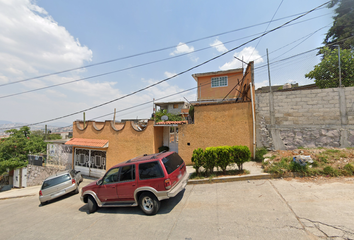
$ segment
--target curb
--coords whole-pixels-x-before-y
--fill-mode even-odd
[[[252,180],[269,179],[274,178],[274,176],[270,174],[266,173],[263,174],[247,175],[240,176],[226,177],[213,178],[209,179],[210,178],[201,179],[197,179],[193,180],[189,179],[187,184],[191,185],[192,184],[199,184],[218,183],[226,182],[243,181]]]
[[[14,196],[10,197],[0,198],[0,200],[4,200],[17,198],[28,197],[32,196],[36,196],[36,194],[28,194],[28,195]]]

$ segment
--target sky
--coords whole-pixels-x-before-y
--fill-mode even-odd
[[[116,120],[150,118],[153,107],[152,101],[160,102],[188,100],[196,101],[196,83],[191,74],[224,70],[242,67],[242,63],[234,57],[243,58],[244,62],[255,61],[255,87],[267,86],[269,82],[268,76],[266,48],[269,54],[271,85],[282,85],[286,83],[313,84],[313,81],[304,77],[320,60],[315,51],[292,57],[296,55],[321,46],[326,33],[332,24],[335,8],[322,7],[256,40],[248,42],[266,32],[277,27],[326,2],[322,0],[278,0],[226,1],[174,0],[124,1],[107,0],[103,1],[83,0],[70,1],[66,0],[47,1],[43,0],[0,0],[0,120],[31,124],[56,119],[45,124],[65,126],[78,119],[84,119],[81,111],[85,110],[86,120],[104,121],[113,119],[113,112],[116,107],[117,113]],[[166,81],[132,95],[126,96],[162,80]]]

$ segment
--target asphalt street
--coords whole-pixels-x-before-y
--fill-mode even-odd
[[[354,197],[354,179],[350,178],[339,182],[318,184],[313,182],[286,181],[281,179],[273,180],[260,180],[207,184],[187,185],[186,189],[174,198],[162,202],[161,207],[157,215],[153,216],[145,216],[139,207],[125,208],[102,208],[92,214],[87,214],[87,206],[79,200],[79,195],[72,194],[53,201],[45,206],[41,206],[36,196],[0,200],[0,239],[152,239],[181,239],[185,240],[210,239],[314,239],[322,238],[347,239],[354,239],[354,219],[353,215]],[[85,179],[81,186],[88,184],[91,180]]]

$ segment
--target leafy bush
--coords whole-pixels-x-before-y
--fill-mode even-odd
[[[344,168],[344,169],[348,174],[350,176],[354,175],[354,166],[351,164],[349,163],[345,165]]]
[[[216,147],[212,149],[216,152],[217,157],[216,161],[216,165],[221,168],[224,174],[225,174],[227,166],[231,163],[230,152],[230,147],[226,146],[222,147]]]
[[[274,173],[282,175],[283,174],[289,171],[290,169],[290,167],[288,163],[288,159],[286,158],[282,158],[280,162],[275,163],[270,167],[268,171],[271,173]]]
[[[290,171],[295,172],[306,173],[308,169],[308,166],[307,165],[303,165],[303,166],[296,162],[292,161],[289,165],[289,167]]]
[[[312,167],[319,167],[319,163],[317,161],[313,161],[312,165],[311,163]]]
[[[168,151],[169,151],[169,147],[167,146],[162,146],[158,148],[159,152]]]
[[[337,176],[339,175],[338,170],[335,169],[330,166],[327,166],[323,168],[323,173],[326,175],[328,175],[333,176],[331,177]]]
[[[231,158],[237,165],[239,169],[239,170],[243,170],[243,163],[250,161],[251,157],[251,153],[248,147],[246,146],[234,146],[230,147],[230,152]]]
[[[168,121],[181,121],[184,119],[179,115],[169,113],[168,114],[166,108],[165,110],[161,110],[156,112],[155,115],[155,122],[162,122],[161,117],[165,115],[168,116]]]
[[[193,167],[196,171],[197,176],[199,174],[199,170],[204,164],[204,152],[202,148],[198,148],[193,151],[192,159],[190,160],[194,163]]]
[[[216,153],[213,149],[214,148],[206,148],[206,150],[204,152],[204,162],[203,167],[207,170],[208,170],[211,175],[213,172],[213,170],[216,165],[217,154]]]
[[[256,149],[255,157],[255,161],[257,162],[261,162],[265,159],[264,158],[263,156],[269,151],[265,148],[264,147]]]

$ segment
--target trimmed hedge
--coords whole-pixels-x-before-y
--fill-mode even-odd
[[[250,161],[251,157],[251,152],[247,146],[221,146],[219,147],[209,147],[204,150],[200,148],[194,150],[191,161],[195,164],[192,166],[196,169],[196,173],[198,176],[200,167],[202,167],[208,172],[212,175],[214,167],[220,167],[224,174],[228,165],[234,163],[238,166],[239,170],[243,170],[243,163]]]

